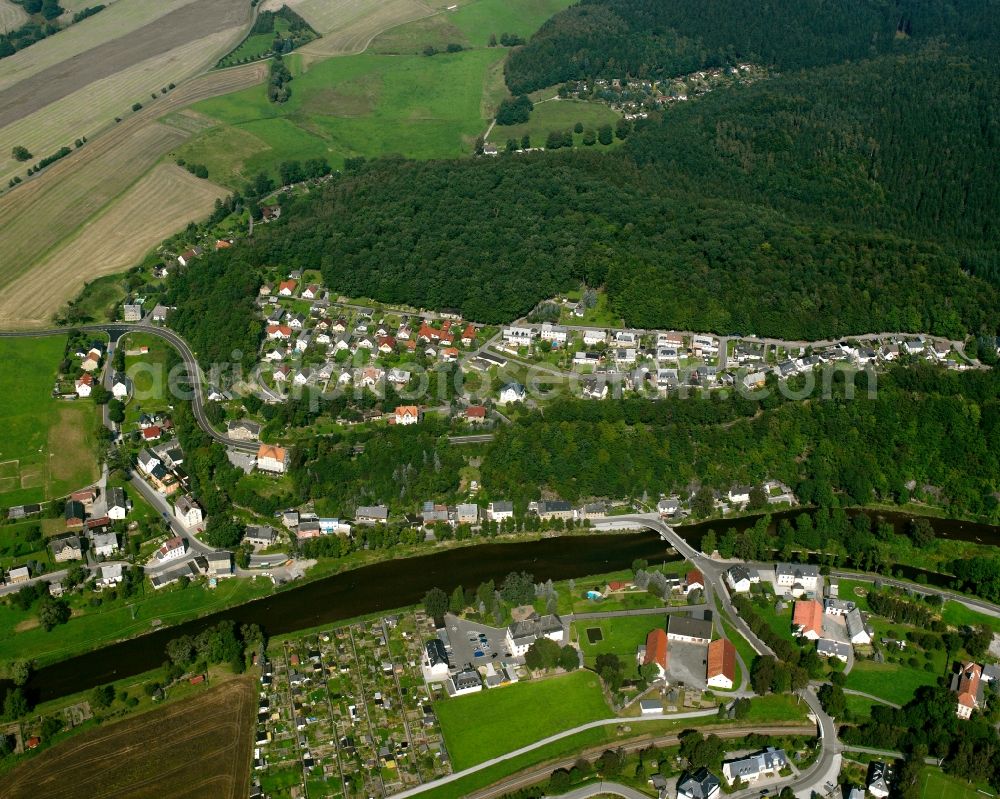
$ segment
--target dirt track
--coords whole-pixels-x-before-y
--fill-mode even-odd
[[[128,796],[132,799],[177,799],[181,797],[217,797],[221,799],[235,799],[247,796],[255,712],[255,683],[250,677],[228,681],[210,690],[155,711],[87,732],[34,758],[0,778],[0,795],[8,799],[46,799],[50,797],[87,797],[93,799]]]
[[[251,9],[247,0],[197,0],[127,35],[98,46],[38,73],[0,92],[0,129],[97,81],[212,32],[243,25],[250,18]]]

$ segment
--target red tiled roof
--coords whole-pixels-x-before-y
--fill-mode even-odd
[[[479,405],[475,405],[467,408],[466,415],[469,418],[486,418],[486,407]]]
[[[701,572],[697,569],[693,569],[686,574],[686,583],[689,585],[696,584],[704,585],[704,578]]]
[[[958,699],[958,704],[971,709],[978,707],[978,701],[977,697],[981,675],[981,669],[979,665],[972,662],[964,664],[962,672],[959,678],[957,689]]]
[[[722,674],[735,683],[735,647],[729,640],[719,639],[709,644],[707,656],[707,679]]]
[[[794,608],[793,619],[793,626],[798,627],[801,633],[814,632],[818,635],[822,635],[823,609],[819,602],[814,600],[796,601]]]
[[[656,628],[647,635],[645,656],[644,657],[643,664],[655,663],[659,664],[664,670],[667,668],[668,656],[668,640],[665,630],[661,628]]]

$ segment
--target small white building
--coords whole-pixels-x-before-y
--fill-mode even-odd
[[[96,556],[105,558],[112,557],[119,547],[116,533],[97,533],[92,536],[91,542],[93,551]]]
[[[123,571],[123,565],[119,563],[102,565],[99,568],[99,576],[97,582],[97,587],[104,588],[120,584],[124,580]]]
[[[523,402],[526,398],[526,391],[523,385],[514,382],[506,384],[502,389],[499,396],[499,402],[502,404],[508,404],[518,402]]]
[[[157,551],[155,556],[157,561],[164,562],[175,561],[183,558],[186,551],[186,542],[180,536],[175,536],[164,543]]]
[[[746,593],[750,591],[753,582],[750,571],[745,567],[741,565],[735,565],[726,571],[726,583],[734,593]],[[759,576],[757,581],[759,584]]]
[[[286,472],[288,458],[288,453],[286,449],[275,445],[261,444],[257,453],[257,468],[263,471],[279,474]]]
[[[866,646],[871,644],[872,640],[871,635],[865,625],[859,609],[855,607],[846,614],[846,620],[848,636],[852,644]]]
[[[606,343],[607,339],[606,331],[594,329],[588,329],[584,331],[583,338],[583,343],[588,346],[592,346],[601,343]]]
[[[497,501],[489,503],[487,510],[487,518],[492,521],[500,521],[513,518],[514,514],[514,507],[512,502],[508,501]]]

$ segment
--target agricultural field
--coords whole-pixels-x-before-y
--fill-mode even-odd
[[[336,168],[348,157],[396,153],[413,158],[451,157],[470,152],[474,142],[487,123],[481,105],[486,74],[506,56],[502,51],[485,49],[437,56],[390,56],[367,54],[331,59],[316,64],[293,79],[291,100],[281,105],[270,103],[260,87],[198,103],[193,111],[219,121],[223,129],[206,133],[174,151],[171,155],[206,165],[212,177],[228,185],[238,185],[248,175],[274,168],[283,160],[326,157]],[[235,172],[229,131],[235,131],[236,149],[247,157]],[[294,64],[298,56],[287,59]]]
[[[366,49],[374,37],[389,29],[429,15],[443,9],[446,4],[443,0],[382,0],[374,4],[368,0],[303,0],[288,3],[298,13],[316,30],[322,34],[321,38],[309,43],[301,51],[308,63],[334,56],[360,53]]]
[[[564,676],[514,684],[438,702],[434,705],[456,771],[584,723],[612,716],[597,675],[588,671],[577,671]],[[517,724],[506,723],[516,718]]]
[[[9,0],[0,0],[0,32],[5,32],[16,29],[26,21],[28,17],[22,8]]]
[[[52,315],[80,292],[86,282],[94,277],[123,271],[137,263],[148,250],[189,222],[208,215],[212,211],[215,200],[226,196],[226,191],[207,180],[200,179],[174,164],[160,164],[129,189],[104,212],[86,222],[78,234],[34,266],[32,270],[7,286],[0,304],[0,325],[43,326]],[[40,285],[48,287],[46,291],[39,290]]]
[[[167,799],[184,796],[245,797],[249,783],[252,741],[251,732],[256,711],[256,692],[254,682],[249,678],[232,680],[199,695],[119,723],[97,728],[42,753],[0,779],[0,794],[11,799],[19,797],[128,795],[134,799]]]
[[[51,393],[66,341],[64,336],[17,339],[0,339],[0,395],[6,398],[0,407],[0,505],[7,506],[62,496],[95,480],[97,471],[93,450],[93,437],[96,418],[93,404],[87,401],[67,402],[52,399]]]
[[[487,139],[503,148],[509,139],[521,140],[523,136],[529,135],[533,147],[543,147],[549,132],[572,130],[578,122],[582,124],[585,130],[590,129],[596,132],[601,125],[610,124],[613,128],[620,115],[603,103],[575,100],[563,100],[555,98],[536,104],[527,123],[508,126],[495,125]],[[598,143],[591,146],[599,150],[614,148],[621,141],[615,138],[611,145],[605,146]],[[574,133],[574,147],[583,146],[583,133]]]

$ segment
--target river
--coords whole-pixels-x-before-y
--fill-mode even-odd
[[[193,634],[228,618],[239,624],[256,623],[271,637],[362,615],[419,603],[430,588],[439,587],[449,592],[458,584],[472,588],[491,578],[498,583],[511,571],[527,571],[538,581],[567,579],[628,568],[637,557],[657,564],[676,558],[659,536],[651,532],[635,534],[595,534],[549,538],[529,542],[480,544],[416,557],[381,562],[292,587],[275,594],[192,621],[129,639],[38,669],[27,686],[35,701],[47,701],[150,670],[164,663],[166,642],[183,634]]]

